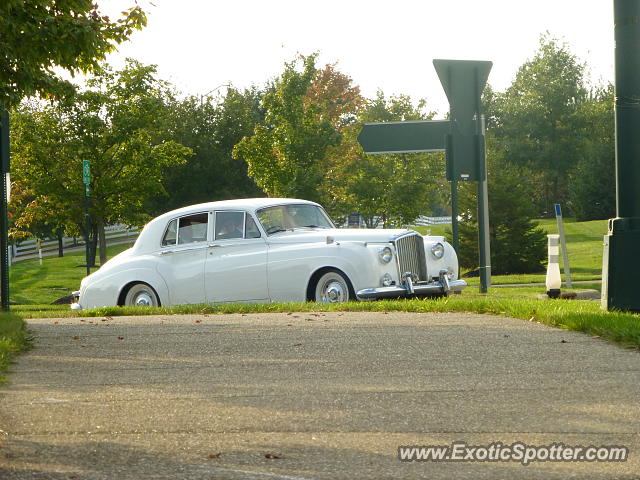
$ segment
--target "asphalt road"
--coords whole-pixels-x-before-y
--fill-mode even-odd
[[[520,320],[468,314],[346,313],[138,317],[30,320],[36,338],[34,350],[20,357],[10,373],[10,383],[0,388],[0,479],[93,479],[116,480],[165,479],[263,479],[270,480],[335,479],[491,479],[640,478],[640,354],[583,334],[567,332]],[[536,462],[525,467],[517,462],[399,462],[399,445],[448,445],[455,440],[477,446],[499,441],[506,446],[518,441],[534,445],[622,445],[630,448],[629,461],[580,463]]]

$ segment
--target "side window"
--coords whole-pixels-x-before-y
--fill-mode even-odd
[[[244,225],[244,212],[225,212],[217,211],[215,217],[215,240],[224,239],[242,239],[244,235],[243,227]]]
[[[260,238],[261,236],[260,232],[253,218],[247,213],[245,223],[245,238],[249,239],[256,238]]]
[[[207,239],[208,213],[201,213],[187,216],[179,218],[178,233],[178,244],[183,244],[197,242],[205,242]]]
[[[173,219],[169,224],[165,232],[164,236],[162,240],[162,246],[168,246],[175,245],[177,236],[177,219]]]

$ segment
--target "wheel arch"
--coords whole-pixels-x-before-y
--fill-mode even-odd
[[[348,285],[350,299],[357,300],[352,281],[344,271],[334,266],[323,266],[314,271],[308,282],[306,292],[306,301],[315,301],[315,289],[319,280],[324,274],[332,271],[338,273],[344,277]]]
[[[117,305],[120,306],[124,306],[125,299],[127,294],[132,287],[137,284],[143,284],[148,286],[155,294],[158,301],[158,307],[162,306],[162,301],[160,296],[158,292],[154,286],[147,282],[139,280],[134,280],[136,281],[131,281],[124,285],[120,292],[118,296]]]

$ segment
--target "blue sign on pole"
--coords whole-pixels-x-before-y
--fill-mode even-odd
[[[562,215],[561,209],[561,205],[559,204],[555,204],[555,211],[556,217],[561,217]]]

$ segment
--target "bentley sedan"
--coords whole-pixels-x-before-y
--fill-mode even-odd
[[[305,200],[264,198],[205,203],[178,209],[159,216],[147,224],[132,247],[106,262],[100,269],[83,279],[72,309],[87,309],[109,306],[168,306],[172,305],[235,302],[293,302],[297,301],[344,302],[351,300],[445,295],[465,288],[467,283],[457,278],[458,262],[454,249],[441,236],[423,236],[409,229],[338,229],[320,205]]]

